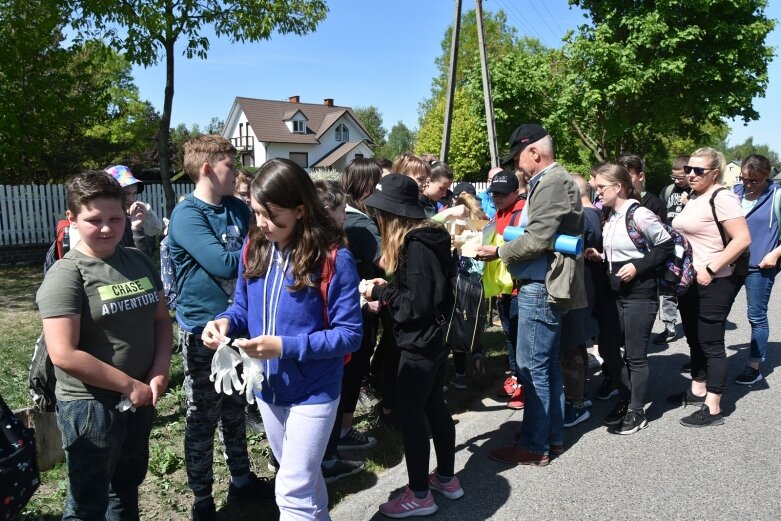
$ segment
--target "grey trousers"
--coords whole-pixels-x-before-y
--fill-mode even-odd
[[[660,295],[660,304],[659,311],[660,319],[664,322],[666,330],[674,330],[677,322],[678,308],[677,297],[674,295]]]

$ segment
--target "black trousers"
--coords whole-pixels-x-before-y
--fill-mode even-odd
[[[722,394],[725,387],[727,364],[725,345],[725,325],[736,294],[736,283],[729,277],[715,278],[707,287],[693,282],[686,294],[679,297],[678,304],[684,331],[691,352],[692,377],[695,381],[706,382],[706,391],[716,394]]]
[[[429,431],[427,424],[430,428],[437,459],[437,471],[442,477],[454,476],[455,434],[455,426],[446,405],[443,390],[447,356],[445,351],[436,359],[412,359],[401,353],[398,369],[397,409],[403,440],[410,488],[414,491],[428,491],[429,458],[430,454]]]

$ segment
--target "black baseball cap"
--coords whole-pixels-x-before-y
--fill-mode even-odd
[[[455,185],[453,189],[453,195],[456,196],[464,192],[476,197],[477,195],[476,189],[474,185],[470,182],[462,181]]]
[[[505,194],[510,193],[519,189],[519,183],[515,174],[506,170],[496,173],[488,189],[489,194],[495,192]]]
[[[545,128],[538,124],[523,124],[517,128],[513,132],[509,141],[510,145],[510,153],[502,160],[502,165],[511,163],[516,156],[528,145],[536,142],[549,134]]]

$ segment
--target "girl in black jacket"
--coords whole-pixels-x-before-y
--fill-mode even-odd
[[[437,490],[449,499],[456,499],[464,495],[459,480],[454,474],[455,429],[443,396],[443,386],[448,352],[445,346],[443,324],[453,305],[451,281],[455,273],[455,264],[450,252],[450,236],[442,226],[426,219],[424,211],[418,201],[419,191],[417,184],[410,178],[399,174],[391,174],[381,179],[376,191],[364,203],[376,209],[382,238],[381,263],[384,270],[394,275],[390,284],[383,279],[373,279],[363,293],[368,300],[379,301],[395,321],[393,332],[400,354],[398,373],[397,410],[403,438],[409,482],[403,493],[380,506],[380,512],[390,518],[432,514],[438,509],[429,489]],[[428,474],[429,445],[426,419],[430,427],[437,458],[437,469]]]

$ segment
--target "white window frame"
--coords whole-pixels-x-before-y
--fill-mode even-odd
[[[349,129],[342,122],[336,128],[335,132],[336,142],[344,142],[349,141]]]
[[[293,132],[296,133],[305,133],[306,128],[305,121],[301,120],[293,120]]]

